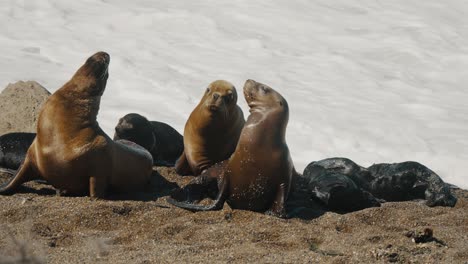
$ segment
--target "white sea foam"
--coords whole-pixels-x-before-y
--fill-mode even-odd
[[[101,0],[71,1],[49,0],[33,1],[1,0],[0,11],[0,88],[18,80],[36,80],[53,92],[60,87],[89,56],[100,49],[111,54],[110,77],[102,102],[99,123],[111,135],[119,117],[131,112],[143,114],[152,120],[167,122],[181,132],[186,119],[211,81],[224,78],[242,89],[245,80],[251,78],[267,84],[281,92],[289,102],[290,116],[287,139],[296,167],[300,172],[310,161],[337,156],[347,157],[364,166],[382,162],[419,161],[432,169],[448,182],[468,189],[468,94],[465,87],[468,82],[468,2],[461,0],[445,1],[433,0],[421,1],[327,0],[261,1],[207,1]],[[247,116],[248,110],[244,98],[239,103]]]

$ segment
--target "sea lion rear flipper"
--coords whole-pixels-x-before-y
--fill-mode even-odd
[[[35,169],[34,171],[33,165],[29,160],[28,156],[22,165],[21,165],[16,174],[14,174],[14,171],[6,172],[14,175],[12,179],[10,181],[0,185],[0,194],[12,194],[13,191],[23,183],[27,182],[28,181],[34,180],[38,178],[37,175],[34,175]]]
[[[278,188],[277,192],[276,197],[270,210],[269,210],[265,213],[267,214],[275,216],[282,218],[286,218],[287,216],[285,207],[286,197],[286,185],[285,183],[281,183]]]
[[[167,197],[167,201],[171,204],[178,207],[192,211],[203,211],[218,210],[222,209],[227,196],[228,179],[221,174],[219,177],[219,183],[218,187],[219,191],[217,196],[214,201],[211,205],[199,205],[186,202],[177,201],[171,197]],[[213,179],[213,173],[205,173],[195,179],[194,178],[195,185],[205,185],[210,183]],[[218,171],[218,168],[221,169],[221,166],[215,167],[215,171]],[[207,171],[211,172],[214,170],[211,168]]]
[[[190,175],[193,174],[190,166],[185,154],[185,152],[182,152],[181,156],[178,158],[175,164],[175,169],[178,174],[182,176]]]
[[[15,175],[15,174],[17,170],[14,170],[6,168],[0,168],[0,173],[3,173],[11,175]]]

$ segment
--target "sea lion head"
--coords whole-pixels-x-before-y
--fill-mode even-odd
[[[110,61],[110,56],[105,52],[97,52],[97,53],[88,58],[83,66],[80,67],[71,80],[76,87],[75,88],[77,91],[82,92],[89,96],[102,96],[109,76],[108,68]]]
[[[253,80],[249,79],[245,83],[243,90],[245,99],[246,99],[247,103],[250,108],[250,112],[260,111],[264,111],[266,109],[272,110],[275,109],[286,114],[287,115],[289,110],[287,102],[280,94],[270,87],[264,84],[257,82]]]
[[[230,83],[226,81],[222,80],[218,80],[211,83],[205,91],[204,96],[202,100],[202,107],[211,113],[228,112],[232,108],[236,106],[237,102],[237,93],[235,87]]]
[[[156,143],[156,139],[153,132],[152,125],[145,117],[135,113],[130,113],[121,118],[115,128],[114,140],[120,140],[124,139],[135,143],[145,148],[146,150],[151,151],[154,147]]]

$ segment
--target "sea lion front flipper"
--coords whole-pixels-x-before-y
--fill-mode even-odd
[[[285,183],[281,183],[278,188],[277,192],[276,197],[270,210],[267,211],[266,214],[276,216],[282,218],[286,218],[287,216],[285,207],[286,197],[286,185]]]
[[[14,176],[10,181],[0,185],[0,194],[10,194],[18,187],[23,183],[39,178],[35,174],[35,170],[32,163],[27,155],[25,162],[24,160],[24,162],[20,167],[17,172]],[[11,171],[7,173],[10,173],[14,171]]]
[[[181,156],[178,158],[175,164],[175,169],[178,174],[182,176],[190,175],[193,174],[185,153],[186,152],[182,152]]]
[[[227,189],[228,183],[227,179],[223,177],[224,178],[219,181],[221,181],[220,185],[220,189],[217,196],[215,200],[212,204],[204,206],[205,205],[199,205],[185,202],[177,201],[171,197],[167,197],[167,202],[175,206],[191,211],[202,211],[221,210],[223,207],[227,194]]]
[[[186,199],[185,201],[176,200],[176,195],[171,195],[167,200],[169,203],[178,207],[192,211],[201,211],[218,210],[222,209],[227,196],[228,179],[225,174],[225,169],[226,161],[216,164],[205,171],[199,176],[194,179],[190,184],[185,187],[182,191]],[[210,189],[210,185],[216,181],[218,185],[218,192],[212,204],[205,206],[201,205],[193,204],[193,200],[201,200],[200,197],[193,197],[197,195],[200,196],[201,193],[205,192]]]

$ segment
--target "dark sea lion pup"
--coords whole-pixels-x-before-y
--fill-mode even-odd
[[[389,164],[384,163],[380,164],[374,164],[368,168],[369,172],[373,175],[374,179],[371,183],[369,190],[374,196],[390,201],[402,201],[416,199],[424,199],[427,206],[447,206],[454,207],[458,199],[451,193],[449,185],[444,182],[437,174],[425,166],[417,162],[410,161],[405,162]]]
[[[222,208],[225,201],[233,208],[269,213],[281,217],[286,217],[285,203],[289,193],[293,175],[295,171],[285,139],[286,128],[289,116],[289,109],[286,100],[277,92],[268,86],[251,80],[247,80],[244,87],[244,96],[250,108],[250,114],[243,129],[235,151],[229,159],[217,164],[195,179],[182,193],[190,197],[190,191],[209,185],[212,181],[217,180],[219,192],[213,204],[205,206],[182,202],[171,198],[167,200],[172,204],[192,211],[218,210]],[[179,195],[175,193],[174,198]]]
[[[149,121],[145,117],[135,113],[130,113],[121,118],[115,128],[114,140],[125,139],[136,143],[148,150],[152,154],[154,165],[161,166],[173,166],[182,153],[184,148],[182,135],[169,125],[162,122],[154,121]]]
[[[368,168],[361,167],[349,159],[337,157],[311,162],[305,169],[302,177],[309,183],[308,188],[311,195],[328,205],[331,201],[335,206],[327,206],[331,209],[348,210],[356,210],[361,208],[352,205],[358,205],[364,208],[370,206],[375,206],[374,200],[376,198],[381,201],[405,201],[417,199],[424,199],[427,206],[455,206],[457,199],[451,192],[449,186],[434,172],[420,163],[412,161],[390,164],[385,163],[372,165]],[[363,202],[362,198],[367,198]]]
[[[29,149],[24,162],[12,180],[0,186],[0,194],[12,193],[22,183],[35,179],[43,179],[62,192],[75,195],[89,195],[97,198],[104,197],[109,190],[116,191],[127,191],[138,190],[145,187],[149,182],[152,171],[152,158],[150,153],[143,148],[129,141],[123,141],[115,142],[104,133],[96,120],[102,95],[106,86],[110,56],[104,52],[99,52],[88,58],[85,63],[65,85],[48,98],[40,112],[37,125],[37,135]]]
[[[380,206],[380,201],[362,187],[364,182],[370,180],[371,176],[369,172],[352,161],[345,158],[332,158],[310,163],[304,170],[302,177],[307,185],[307,192],[313,200],[317,200],[327,208],[339,212],[349,212],[364,209],[370,207],[375,207]]]
[[[17,170],[25,159],[26,155],[28,149],[32,143],[36,135],[35,133],[17,132],[13,133],[10,133],[0,136],[0,171],[11,170]]]
[[[360,210],[371,207],[380,207],[380,201],[368,192],[358,187],[355,182],[345,175],[340,173],[330,172],[320,174],[316,177],[310,179],[309,186],[312,192],[312,198],[317,200],[330,209],[337,212],[350,212]]]
[[[198,175],[203,171],[214,164],[229,158],[234,151],[236,147],[240,134],[245,122],[242,111],[237,104],[237,93],[235,88],[230,82],[219,80],[210,84],[200,102],[193,111],[186,123],[184,130],[184,152],[177,161],[175,167],[178,174],[183,175]]]
[[[337,157],[335,158],[329,158],[318,161],[314,161],[308,164],[304,170],[302,177],[306,178],[311,179],[318,176],[323,173],[336,173],[345,175],[351,179],[359,188],[369,189],[369,187],[374,178],[371,174],[366,168],[362,167],[351,160],[346,158]]]

